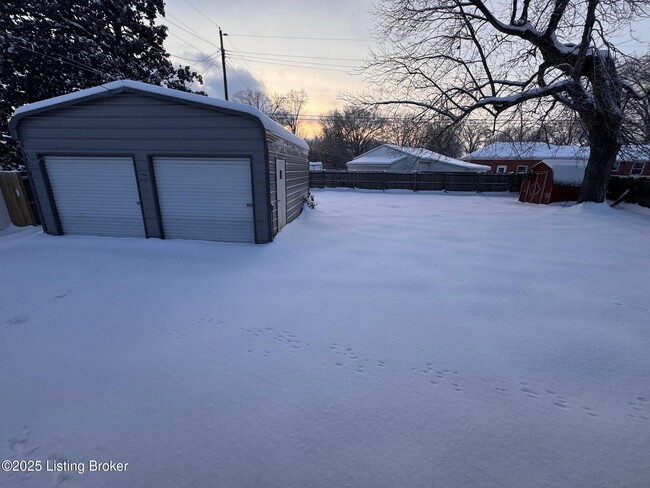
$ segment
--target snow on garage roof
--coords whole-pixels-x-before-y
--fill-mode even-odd
[[[465,161],[496,160],[531,160],[564,159],[575,159],[588,160],[590,152],[589,147],[577,146],[564,146],[550,145],[544,142],[497,142],[464,156],[460,159]],[[617,162],[650,162],[650,145],[623,145],[617,156]]]
[[[550,145],[544,142],[496,142],[464,156],[461,159],[465,161],[478,160],[534,160],[555,159],[588,158],[589,153],[588,148],[584,148],[579,146],[564,146]]]
[[[306,142],[289,131],[257,109],[251,106],[167,88],[131,80],[118,80],[94,87],[51,98],[19,107],[13,114],[11,125],[13,135],[19,119],[33,112],[39,112],[61,104],[65,105],[84,99],[89,99],[105,95],[109,95],[126,90],[148,93],[155,95],[183,100],[195,104],[226,109],[251,115],[258,119],[268,131],[307,150],[310,149]]]
[[[582,159],[552,159],[541,161],[545,164],[551,168],[553,173],[553,182],[572,186],[578,186],[582,184],[584,177],[587,161]]]
[[[424,160],[430,160],[464,168],[473,169],[479,171],[489,171],[491,167],[467,162],[447,156],[425,149],[392,145],[386,145],[394,149],[406,153]]]
[[[384,164],[389,165],[394,163],[407,156],[412,156],[424,161],[433,161],[474,170],[477,171],[489,171],[490,167],[466,162],[453,158],[422,148],[417,148],[400,146],[389,144],[384,144],[365,153],[348,162],[348,164],[361,165],[373,165]],[[383,147],[391,149],[391,154],[375,155],[376,151]]]

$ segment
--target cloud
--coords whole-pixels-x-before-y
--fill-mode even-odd
[[[223,74],[220,59],[212,59],[194,67],[198,74],[203,74],[204,84],[200,87],[211,96],[217,98],[224,98]],[[233,67],[227,64],[227,75],[229,98],[232,99],[232,96],[238,92],[247,89],[264,91],[264,85],[247,69],[237,67]]]

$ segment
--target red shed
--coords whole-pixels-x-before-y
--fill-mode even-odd
[[[580,193],[580,189],[583,181],[587,162],[583,160],[573,159],[558,159],[554,160],[544,160],[534,165],[529,171],[522,184],[519,201],[531,203],[544,204],[561,201],[577,201]]]

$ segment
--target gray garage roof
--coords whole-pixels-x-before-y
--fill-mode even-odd
[[[47,110],[59,106],[63,106],[76,103],[84,100],[107,96],[127,91],[145,93],[160,97],[172,98],[207,107],[214,107],[247,114],[258,119],[268,131],[307,150],[310,149],[306,142],[289,131],[257,109],[251,106],[171,89],[130,80],[119,80],[110,83],[37,102],[20,107],[15,111],[10,123],[10,130],[13,137],[17,137],[16,129],[18,122],[23,116]]]

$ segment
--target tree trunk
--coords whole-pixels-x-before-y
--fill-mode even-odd
[[[590,154],[578,202],[604,202],[612,170],[621,145],[619,139],[622,123],[621,94],[622,88],[613,59],[608,55],[603,56],[599,51],[592,59],[588,69],[593,88],[593,99],[591,108],[583,111],[580,115],[588,130]]]
[[[589,142],[590,154],[578,202],[595,202],[600,203],[605,201],[608,184],[620,146],[618,135],[619,129],[613,126],[611,118],[603,114],[597,114],[591,122],[589,133]]]

